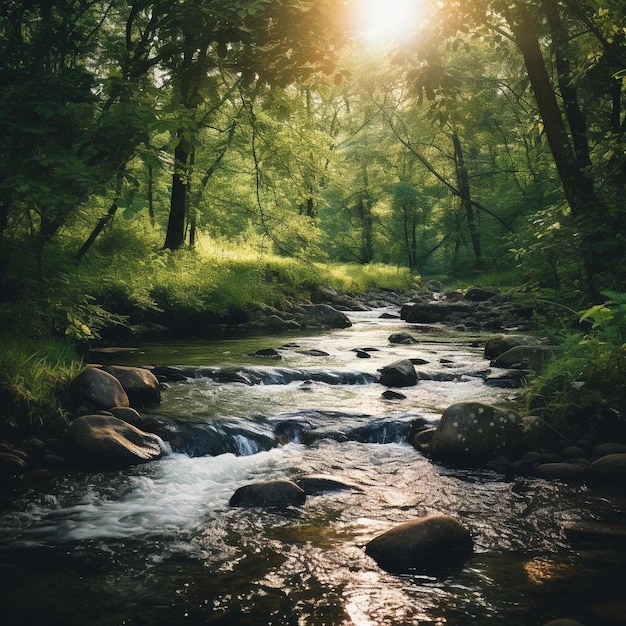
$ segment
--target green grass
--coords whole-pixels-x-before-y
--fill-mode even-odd
[[[0,421],[0,432],[3,436],[14,437],[25,435],[38,434],[44,435],[62,431],[66,424],[66,414],[63,408],[63,397],[69,383],[83,368],[82,360],[78,356],[74,345],[66,340],[25,338],[16,336],[1,336],[0,340],[2,347],[0,354],[0,398],[4,407]]]

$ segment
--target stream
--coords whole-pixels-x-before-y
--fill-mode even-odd
[[[453,470],[431,462],[406,442],[415,424],[435,425],[444,409],[456,402],[473,400],[515,406],[518,391],[484,385],[489,363],[482,357],[486,335],[446,331],[379,317],[384,310],[348,313],[354,325],[349,329],[198,341],[158,343],[101,358],[114,364],[179,366],[192,375],[168,386],[161,405],[143,415],[159,424],[172,451],[161,460],[114,473],[62,472],[48,481],[23,485],[0,509],[0,622],[5,625],[207,625],[380,626],[429,625],[538,625],[565,616],[590,625],[626,625],[626,541],[572,535],[567,528],[580,523],[625,524],[626,496],[619,492],[530,478],[505,479],[492,471]],[[475,553],[463,566],[436,575],[387,573],[364,553],[364,544],[396,524],[431,513],[447,513],[459,519],[474,537]],[[229,508],[229,499],[238,487],[251,482],[279,478],[295,479],[308,474],[325,474],[356,485],[359,489],[309,496],[302,507],[274,510]],[[383,399],[384,387],[374,381],[378,369],[404,357],[423,360],[416,368],[433,378],[400,390],[405,400]],[[390,333],[408,330],[420,340],[416,345],[389,344]],[[268,346],[279,349],[282,360],[263,359],[249,355]]]

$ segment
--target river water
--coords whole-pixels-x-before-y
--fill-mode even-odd
[[[507,624],[536,625],[558,617],[577,618],[587,624],[626,625],[626,546],[613,536],[592,540],[573,537],[567,528],[580,523],[625,524],[626,498],[618,493],[529,478],[506,479],[490,471],[457,471],[432,463],[405,442],[414,424],[434,425],[447,405],[466,400],[515,404],[515,390],[494,388],[483,384],[488,364],[481,356],[486,337],[407,325],[374,312],[351,313],[352,328],[325,332],[146,345],[135,352],[108,357],[121,364],[181,365],[194,374],[164,390],[162,404],[149,416],[165,435],[172,452],[161,460],[118,473],[62,473],[48,481],[21,486],[0,511],[0,620],[1,624],[126,625],[188,624],[334,626]],[[430,513],[448,513],[459,519],[473,534],[476,554],[461,567],[435,574],[392,575],[380,569],[362,549],[369,540],[398,523]],[[285,510],[231,509],[227,502],[240,485],[265,479],[294,478],[311,474],[328,474],[359,488],[309,496],[304,506]],[[405,356],[424,361],[416,367],[434,378],[402,391],[405,400],[384,400],[384,387],[373,381],[379,368]],[[420,342],[409,346],[388,343],[390,333],[408,329]],[[280,347],[280,362],[250,356],[256,349]],[[368,348],[370,358],[359,358],[354,348]]]

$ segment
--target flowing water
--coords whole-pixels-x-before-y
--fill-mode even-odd
[[[378,311],[350,314],[354,324],[350,329],[276,337],[243,337],[200,342],[155,344],[109,358],[120,364],[182,365],[188,376],[164,391],[162,404],[150,417],[167,439],[172,452],[159,461],[118,472],[61,474],[48,482],[21,487],[0,513],[0,620],[2,624],[126,625],[188,624],[334,626],[507,624],[532,626],[559,617],[577,618],[588,624],[626,625],[624,545],[615,540],[573,541],[566,529],[576,522],[625,523],[626,500],[620,494],[528,478],[507,481],[493,472],[452,470],[432,463],[406,442],[413,425],[436,424],[441,412],[454,401],[477,400],[493,403],[515,403],[515,390],[491,388],[483,383],[489,365],[482,357],[483,337],[408,327],[399,320],[380,319]],[[395,524],[430,513],[448,513],[458,518],[473,534],[476,554],[462,566],[436,574],[391,575],[364,554],[363,545]],[[309,496],[303,507],[275,510],[229,508],[230,495],[244,483],[277,478],[296,479],[307,474],[327,474],[356,485],[358,489]],[[405,400],[384,400],[376,369],[405,357],[424,360],[418,367],[433,377],[403,391]],[[388,335],[406,329],[420,337],[418,345],[389,344]],[[249,356],[258,348],[281,347],[282,361],[268,361]],[[367,348],[371,358],[359,358],[354,348]]]

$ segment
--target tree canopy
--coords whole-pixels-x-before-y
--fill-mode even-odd
[[[56,2],[7,0],[0,18],[0,262],[0,281],[7,295],[26,289],[19,276],[29,264],[40,284],[61,249],[83,261],[105,231],[121,220],[126,231],[150,228],[164,249],[175,250],[194,245],[202,238],[304,258],[405,265],[416,273],[460,275],[483,269],[519,266],[527,287],[563,290],[581,302],[597,301],[604,289],[620,288],[626,271],[624,256],[626,173],[624,75],[626,71],[626,9],[621,1],[537,0],[523,4],[501,0],[414,3],[416,13],[405,16],[406,32],[375,33],[363,23],[362,3],[325,0],[159,0],[63,0]]]

